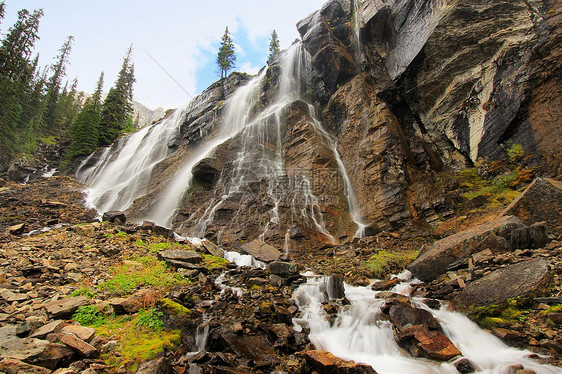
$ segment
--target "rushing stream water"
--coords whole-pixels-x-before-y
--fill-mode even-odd
[[[345,296],[351,303],[341,308],[335,321],[331,324],[321,304],[331,299],[326,291],[327,277],[307,273],[307,283],[302,285],[293,293],[302,315],[294,320],[295,330],[305,326],[310,328],[309,338],[316,348],[329,351],[340,358],[370,365],[380,374],[402,374],[406,373],[427,374],[459,374],[453,362],[440,363],[424,359],[408,357],[396,343],[391,323],[381,317],[381,309],[386,299],[377,298],[378,293],[367,287],[353,287],[345,284]],[[415,307],[428,310],[439,322],[444,333],[476,368],[478,373],[510,374],[509,365],[520,364],[538,374],[562,373],[562,369],[547,365],[541,365],[529,357],[531,352],[508,347],[496,337],[480,328],[465,316],[456,312],[448,311],[445,306],[438,310],[432,310],[420,300],[415,298],[411,300]],[[391,291],[408,296],[412,291],[411,283],[416,281],[411,279],[394,287]],[[405,272],[398,277],[402,279],[410,273]]]

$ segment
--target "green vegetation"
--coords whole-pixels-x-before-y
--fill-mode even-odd
[[[134,322],[135,326],[137,326],[148,329],[157,330],[161,329],[163,327],[163,323],[160,319],[163,315],[163,313],[155,310],[156,309],[147,309],[149,310],[140,309],[138,313],[137,317]]]
[[[132,293],[138,286],[150,286],[158,288],[169,288],[173,286],[185,284],[189,282],[186,278],[174,272],[168,271],[164,261],[159,261],[152,257],[144,257],[136,256],[130,259],[142,265],[141,267],[130,264],[123,264],[110,269],[113,277],[99,286],[100,289],[107,291],[115,295],[126,295]]]
[[[106,323],[106,319],[104,315],[97,306],[93,305],[85,305],[87,306],[82,306],[78,308],[76,312],[73,314],[72,318],[81,325],[86,326],[100,326]]]
[[[159,316],[150,310],[144,311],[134,318],[127,316],[111,316],[107,318],[104,324],[95,327],[97,336],[109,338],[119,341],[118,349],[120,356],[113,353],[102,354],[101,358],[111,367],[119,367],[125,364],[128,368],[128,372],[134,372],[139,364],[144,361],[156,358],[162,352],[172,349],[181,342],[181,331],[177,330],[169,331],[164,329],[155,321],[154,316]]]
[[[512,163],[517,163],[523,160],[526,156],[527,155],[522,145],[521,144],[513,143],[508,143],[507,153],[508,161]]]
[[[82,287],[80,288],[75,290],[68,296],[71,297],[82,296],[86,296],[90,299],[96,296],[96,292],[91,289],[92,288],[86,287]]]
[[[403,251],[391,253],[381,249],[366,262],[366,266],[371,276],[378,279],[381,279],[388,274],[402,270],[417,257],[418,253],[417,251]]]
[[[159,243],[151,243],[149,246],[149,251],[152,253],[157,253],[160,251],[167,249],[171,247],[170,243],[165,242],[161,242]]]
[[[140,247],[144,247],[146,245],[144,241],[140,239],[137,239],[133,244],[136,246]]]
[[[223,258],[205,254],[203,254],[203,263],[205,267],[209,269],[220,268],[225,268],[229,263],[229,261]]]
[[[159,302],[161,309],[165,311],[167,314],[174,315],[186,315],[192,312],[187,308],[182,305],[167,298],[162,298],[164,299],[159,300]]]
[[[229,71],[235,67],[236,58],[234,44],[232,40],[231,35],[228,30],[227,26],[221,40],[221,45],[218,53],[216,62],[218,66],[221,75],[221,79],[227,77]]]
[[[529,310],[525,309],[526,301],[515,299],[510,299],[508,302],[501,305],[496,305],[482,306],[474,308],[471,308],[471,313],[479,325],[484,328],[491,329],[498,327],[508,327],[513,324],[518,322],[522,323],[526,320]]]
[[[128,237],[128,234],[126,232],[120,231],[115,235],[115,236],[119,238],[123,238]]]
[[[279,54],[280,50],[280,44],[276,30],[273,30],[270,40],[269,49],[268,63],[269,65],[278,54]]]

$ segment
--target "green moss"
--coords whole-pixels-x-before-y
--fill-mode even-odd
[[[119,231],[115,236],[119,238],[123,238],[128,237],[128,234],[122,231]]]
[[[97,294],[95,291],[88,287],[82,287],[80,288],[75,290],[71,293],[70,293],[69,297],[83,296],[87,296],[89,299],[93,298]]]
[[[187,308],[182,305],[167,298],[162,298],[159,302],[161,308],[166,314],[177,315],[186,315],[191,313],[191,311]]]
[[[203,254],[203,264],[206,268],[210,269],[219,268],[226,268],[229,263],[229,261],[223,258],[211,255]]]
[[[145,242],[143,240],[139,239],[137,239],[134,243],[134,245],[139,247],[143,247],[145,246]]]
[[[40,143],[42,143],[45,145],[54,145],[58,142],[57,141],[55,136],[45,136],[38,139]]]
[[[162,352],[172,349],[181,342],[181,331],[177,330],[170,331],[163,329],[156,329],[144,328],[137,323],[139,317],[132,319],[128,316],[122,317],[113,317],[108,318],[103,325],[96,327],[96,332],[98,336],[108,338],[118,341],[119,345],[117,349],[120,354],[110,353],[101,356],[108,366],[116,368],[124,364],[128,367],[129,371],[134,372],[139,364],[144,361],[154,359]]]
[[[383,250],[381,250],[366,261],[366,266],[371,276],[380,279],[389,273],[402,270],[417,257],[419,251],[403,251],[391,253]]]
[[[148,286],[167,289],[173,286],[186,284],[190,282],[182,276],[174,272],[169,271],[163,261],[159,261],[152,257],[142,256],[133,256],[131,260],[140,263],[142,267],[126,264],[119,265],[110,269],[113,276],[109,281],[103,283],[98,287],[115,295],[123,295],[130,294],[133,290],[139,286]]]
[[[504,326],[508,325],[504,319],[497,317],[482,317],[478,322],[478,323],[482,328],[491,329],[498,327]]]

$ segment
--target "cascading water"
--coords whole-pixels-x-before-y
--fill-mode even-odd
[[[184,116],[187,106],[175,111],[173,115],[158,125],[148,126],[129,136],[121,138],[111,146],[106,148],[95,165],[85,169],[84,165],[88,162],[92,155],[82,163],[76,174],[79,180],[89,186],[87,193],[87,205],[95,208],[100,212],[111,210],[125,210],[137,198],[146,193],[150,178],[154,167],[168,155],[168,142],[178,133],[178,124]]]
[[[329,300],[325,284],[327,278],[307,273],[307,282],[299,287],[293,295],[301,312],[301,317],[294,319],[295,329],[300,330],[302,326],[308,326],[310,330],[309,338],[316,348],[329,351],[340,358],[370,365],[380,374],[400,374],[405,373],[428,374],[459,374],[452,362],[440,363],[405,356],[395,340],[391,323],[381,317],[381,308],[386,300],[376,297],[379,292],[373,291],[366,287],[353,287],[345,284],[345,295],[350,304],[342,307],[334,323],[329,322],[321,304]],[[444,333],[476,368],[478,373],[510,374],[509,365],[520,364],[538,374],[561,373],[561,369],[548,365],[542,365],[529,358],[531,352],[511,348],[489,333],[481,329],[462,314],[448,311],[444,308],[437,310],[432,310],[419,300],[412,299],[414,306],[430,311],[439,322]],[[409,295],[413,288],[409,286],[412,280],[395,286],[392,292]]]

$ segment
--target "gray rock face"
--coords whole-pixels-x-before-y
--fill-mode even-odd
[[[11,358],[24,361],[36,358],[46,351],[50,344],[48,341],[31,338],[17,338],[16,333],[15,326],[8,326],[0,328],[0,357],[7,358]]]
[[[182,263],[191,264],[198,264],[203,260],[203,256],[198,252],[186,250],[166,250],[158,252],[158,258],[161,260],[172,263],[177,266],[177,265]]]
[[[423,253],[413,262],[408,267],[417,278],[424,281],[430,281],[435,279],[443,273],[447,271],[447,267],[451,264],[460,259],[468,257],[478,249],[478,244],[487,238],[491,233],[504,237],[514,230],[524,227],[524,225],[518,218],[511,216],[507,216],[469,229],[450,236],[435,242],[428,250]]]
[[[280,259],[283,254],[275,248],[260,240],[256,239],[249,243],[245,243],[242,247],[242,250],[246,253],[251,255],[259,261],[268,262],[276,261]]]
[[[469,284],[459,295],[456,299],[457,304],[466,310],[469,306],[482,306],[502,304],[511,298],[522,297],[535,296],[545,289],[549,283],[552,275],[548,260],[541,258],[535,259],[515,264],[493,272]]]

